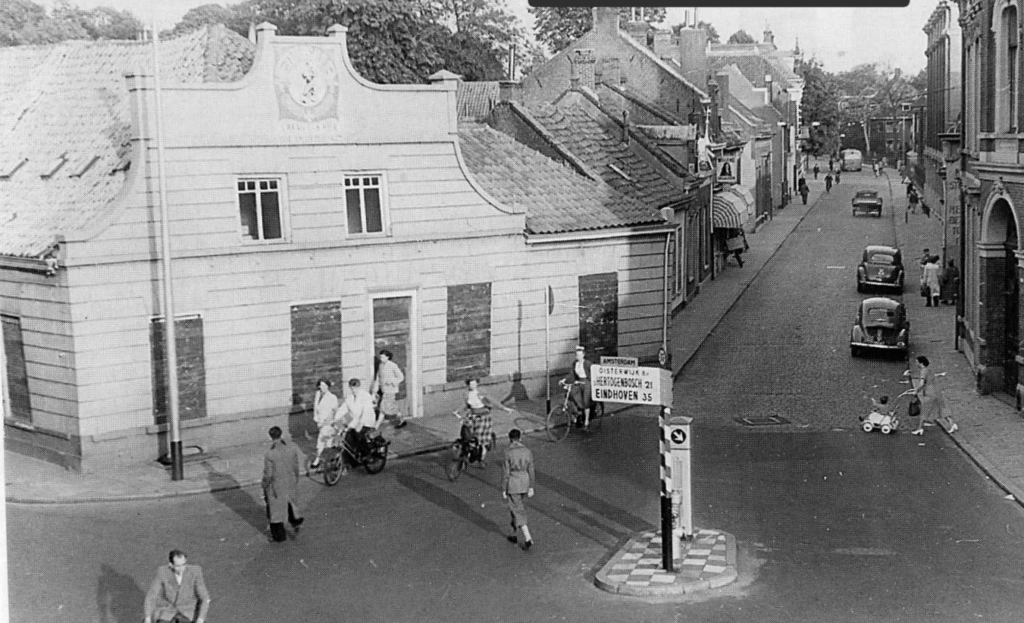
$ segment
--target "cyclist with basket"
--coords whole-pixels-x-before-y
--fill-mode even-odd
[[[500,403],[493,400],[480,392],[477,378],[466,379],[465,415],[461,416],[463,421],[460,436],[463,440],[469,443],[473,449],[479,451],[479,462],[484,467],[487,451],[492,449],[495,442],[495,436],[493,432],[493,420],[491,416],[491,411],[494,406],[508,412],[512,411]]]

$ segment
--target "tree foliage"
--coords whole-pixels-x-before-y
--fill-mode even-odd
[[[756,43],[755,39],[743,29],[740,29],[730,36],[727,42],[729,44],[747,44]]]
[[[79,25],[89,39],[130,40],[137,39],[146,26],[138,18],[128,10],[119,11],[113,8],[101,6],[91,10],[81,9],[63,0],[55,5],[52,15],[53,20],[68,22]]]
[[[718,32],[711,23],[702,20],[697,23],[697,27],[705,30],[709,43],[716,44],[720,43],[720,36]]]
[[[528,10],[535,16],[534,32],[538,42],[547,45],[552,54],[559,52],[588,31],[593,26],[593,13],[591,7],[532,7]],[[643,20],[651,24],[662,23],[666,16],[666,7],[643,7]],[[626,7],[619,10],[620,23],[632,18],[634,9]]]
[[[803,124],[809,127],[809,149],[816,154],[832,153],[838,149],[838,137],[840,125],[839,100],[839,90],[833,75],[825,71],[821,63],[813,58],[808,61],[800,61],[795,70],[801,75],[805,82],[801,103],[801,116]]]
[[[857,147],[862,147],[867,154],[873,153],[869,132],[869,119],[876,117],[896,117],[909,114],[903,110],[903,105],[913,103],[919,93],[898,69],[890,72],[880,70],[877,64],[861,64],[848,71],[837,74],[835,78],[840,97],[842,121],[848,127],[857,127],[863,137],[863,142],[857,141]],[[904,145],[897,150],[902,153],[908,146]]]

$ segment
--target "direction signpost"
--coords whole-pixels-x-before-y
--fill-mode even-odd
[[[669,437],[674,433],[677,437],[680,433],[672,430],[668,422],[672,403],[672,375],[670,370],[632,365],[604,365],[610,363],[602,357],[602,365],[593,365],[590,371],[592,397],[594,401],[660,406],[661,494],[661,518],[662,562],[665,570],[671,572],[673,568],[673,489],[672,447],[675,441]],[[678,445],[684,441],[688,456],[689,444],[687,429]],[[689,483],[680,487],[685,497],[689,496]],[[688,498],[683,505],[689,508]],[[688,469],[685,477],[689,478]]]

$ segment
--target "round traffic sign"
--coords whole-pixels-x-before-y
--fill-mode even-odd
[[[686,431],[680,428],[679,429],[675,429],[670,432],[670,438],[673,444],[681,444],[685,443],[686,439]]]

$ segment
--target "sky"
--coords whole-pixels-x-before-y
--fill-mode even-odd
[[[926,38],[922,29],[939,0],[910,0],[907,8],[702,8],[698,9],[698,19],[712,23],[723,40],[741,28],[760,41],[766,25],[774,32],[777,47],[791,50],[798,39],[806,58],[813,57],[822,62],[826,71],[837,73],[863,63],[875,63],[913,75],[925,67]],[[104,6],[130,10],[148,24],[154,7],[159,29],[171,28],[191,8],[208,3],[212,0],[71,0],[72,4],[85,8]],[[508,7],[527,25],[533,27],[527,0],[505,0]],[[665,26],[683,22],[686,8],[671,8]],[[52,8],[52,0],[35,1]]]

